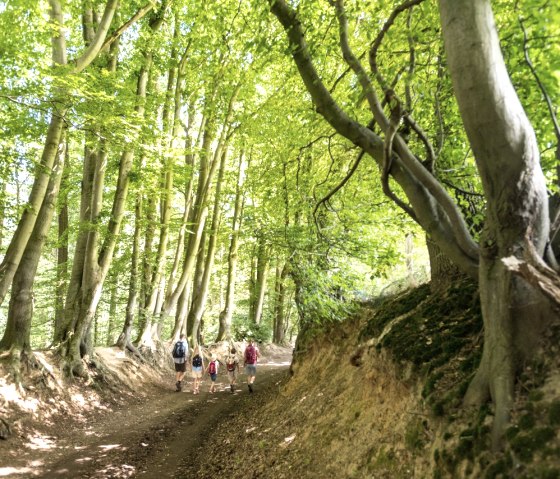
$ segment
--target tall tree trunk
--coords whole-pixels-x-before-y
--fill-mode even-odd
[[[277,344],[284,344],[285,340],[286,324],[285,306],[286,294],[286,287],[285,283],[288,273],[289,263],[285,261],[281,268],[279,263],[276,268],[275,300],[274,301],[274,321],[273,342]]]
[[[152,316],[148,311],[147,307],[151,293],[151,282],[153,267],[152,249],[155,236],[155,228],[156,200],[155,196],[152,192],[148,192],[146,215],[146,227],[144,237],[144,252],[142,256],[142,271],[139,308],[140,320],[140,336],[136,342],[140,342],[143,331],[151,330]],[[140,164],[144,164],[143,160]]]
[[[268,253],[264,240],[261,236],[259,239],[259,246],[257,252],[256,278],[255,289],[255,296],[254,315],[251,319],[257,326],[261,322],[264,304],[264,300],[266,289],[266,282],[269,262]]]
[[[99,233],[95,227],[89,232],[85,255],[83,275],[80,291],[73,309],[77,314],[73,322],[73,328],[66,329],[62,352],[67,362],[67,373],[81,375],[86,374],[81,359],[85,354],[92,355],[90,344],[87,340],[100,298],[105,278],[110,266],[123,218],[129,183],[129,174],[132,168],[134,152],[133,141],[131,146],[122,153],[120,160],[119,169],[111,214],[105,239],[103,245],[99,248]],[[140,118],[144,117],[146,93],[149,75],[153,60],[150,43],[143,54],[144,58],[144,63],[138,77],[136,95],[137,103],[135,109],[136,115]],[[103,164],[103,168],[96,168],[91,206],[92,225],[98,223],[103,189],[104,162],[99,161],[99,167]],[[152,33],[158,30],[163,22],[163,15],[167,6],[163,5],[160,11],[153,13],[149,22]],[[99,155],[101,161],[104,155]]]
[[[487,204],[487,217],[481,239],[482,248],[479,279],[485,338],[483,355],[479,369],[465,397],[466,403],[479,404],[491,395],[496,407],[492,435],[494,449],[501,446],[513,404],[515,375],[522,361],[533,354],[543,327],[545,309],[542,298],[521,278],[513,277],[501,260],[512,255],[521,259],[524,251],[524,238],[529,230],[532,234],[532,241],[539,255],[543,254],[549,231],[549,219],[546,187],[539,161],[539,151],[534,133],[508,75],[500,48],[499,41],[489,0],[439,0],[441,21],[449,67],[459,108],[481,177]]]
[[[240,153],[236,189],[236,196],[232,221],[232,230],[230,244],[228,252],[228,268],[225,305],[219,316],[219,329],[216,341],[220,341],[230,339],[232,318],[234,306],[235,292],[235,283],[237,275],[238,255],[238,243],[243,207],[242,180],[243,182],[243,153]]]
[[[159,313],[158,300],[162,293],[161,285],[166,283],[162,280],[165,264],[169,234],[169,224],[171,212],[171,203],[173,190],[174,170],[174,155],[167,153],[173,149],[174,139],[179,133],[179,118],[174,118],[173,113],[180,115],[181,94],[176,91],[181,89],[181,82],[176,79],[179,75],[176,65],[177,53],[173,46],[170,62],[172,66],[168,72],[168,79],[165,100],[162,113],[163,129],[162,149],[164,156],[161,174],[160,205],[160,232],[157,252],[155,257],[153,274],[150,279],[151,291],[146,306],[146,314],[154,317]],[[180,104],[171,109],[171,102],[174,98]],[[152,334],[157,340],[157,327],[152,326]],[[176,23],[174,37],[177,37],[178,27]],[[154,323],[153,318],[150,323]]]
[[[55,321],[54,325],[53,338],[56,331],[60,331],[64,321],[64,293],[67,289],[68,277],[68,231],[69,223],[68,214],[67,193],[59,199],[60,207],[58,218],[58,237],[57,258],[55,302]],[[64,171],[62,180],[63,190],[66,191],[66,184],[68,180],[69,152],[69,146],[67,138],[65,151],[66,157],[66,166]]]
[[[62,133],[64,117],[69,107],[62,102],[71,95],[61,89],[57,89],[51,101],[55,105],[47,132],[42,156],[28,200],[28,204],[23,213],[0,266],[0,304],[2,304],[18,266],[19,262],[31,235],[36,221],[39,209],[43,202],[58,149]],[[96,58],[100,51],[107,34],[119,0],[108,0],[105,9],[99,28],[91,44],[76,61],[71,73],[76,74],[82,71]],[[50,21],[53,25],[52,48],[53,65],[67,65],[63,12],[59,0],[49,0],[49,8]]]
[[[119,287],[118,280],[118,274],[114,273],[115,274],[111,274],[111,292],[110,296],[108,317],[107,326],[107,331],[105,341],[106,346],[111,346],[115,343],[114,338],[113,331],[115,327],[117,308],[118,291]]]
[[[444,253],[438,245],[427,236],[426,237],[426,244],[428,252],[430,265],[430,274],[431,282],[430,284],[432,291],[442,290],[450,286],[451,283],[459,277],[465,275],[461,271]]]
[[[139,256],[141,229],[142,207],[142,196],[141,192],[137,192],[137,196],[135,204],[135,226],[133,238],[132,254],[130,268],[130,276],[129,291],[126,309],[125,319],[122,330],[116,343],[121,349],[130,348],[131,344],[131,335],[138,303]]]
[[[221,158],[216,187],[214,202],[214,207],[206,257],[202,279],[199,289],[194,297],[195,300],[188,315],[192,317],[192,328],[193,334],[191,339],[194,348],[198,343],[196,331],[198,331],[201,319],[205,308],[208,295],[211,275],[213,268],[218,233],[220,225],[220,213],[221,209],[220,205],[221,195],[227,155],[227,149],[223,149]]]
[[[37,215],[33,230],[22,255],[13,279],[11,298],[9,305],[7,323],[3,338],[0,341],[0,351],[10,351],[12,370],[18,382],[20,381],[19,372],[20,361],[22,353],[29,353],[31,349],[30,338],[31,324],[33,312],[33,286],[42,248],[46,240],[54,212],[64,166],[64,148],[57,155],[43,201]]]
[[[7,183],[2,178],[0,181],[0,250],[2,249],[4,236],[4,228],[6,208],[6,195],[7,189],[6,187]]]

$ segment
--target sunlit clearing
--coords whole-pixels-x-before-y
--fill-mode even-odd
[[[6,467],[0,467],[0,477],[6,477],[14,475],[30,474],[32,471],[32,469],[27,467],[20,468]]]

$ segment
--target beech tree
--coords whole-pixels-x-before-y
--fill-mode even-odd
[[[437,179],[419,160],[397,129],[402,118],[421,135],[409,112],[405,112],[400,99],[387,84],[373,85],[377,73],[375,42],[369,45],[370,72],[360,62],[364,55],[355,54],[351,42],[353,35],[349,20],[357,28],[354,18],[347,11],[343,0],[332,1],[332,14],[339,24],[339,49],[348,69],[354,73],[374,121],[372,128],[349,114],[328,89],[318,72],[316,55],[312,55],[304,33],[310,22],[283,0],[270,0],[271,9],[286,31],[294,61],[318,112],[340,133],[376,160],[380,166],[384,191],[419,224],[448,257],[463,271],[479,280],[484,321],[485,339],[482,361],[465,398],[468,404],[481,404],[491,396],[495,405],[493,440],[495,448],[501,444],[511,409],[516,374],[523,362],[533,353],[542,329],[553,316],[542,296],[525,281],[511,274],[501,260],[508,256],[522,258],[527,235],[539,254],[543,256],[550,232],[546,186],[539,160],[539,151],[534,132],[510,80],[502,55],[489,0],[440,0],[439,9],[448,65],[461,115],[482,183],[487,206],[483,232],[478,241],[472,236],[458,207]],[[402,4],[392,13],[391,22],[401,12],[421,3],[413,0]],[[389,175],[397,182],[406,196],[406,201],[396,194],[389,182]],[[390,109],[388,114],[383,109],[383,102]]]

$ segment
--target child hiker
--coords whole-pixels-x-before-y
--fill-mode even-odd
[[[234,393],[235,389],[236,380],[240,370],[239,365],[239,361],[236,354],[236,348],[232,347],[229,355],[225,358],[225,362],[229,381],[230,383],[230,387],[231,393]]]
[[[216,354],[212,354],[211,359],[205,372],[209,374],[211,381],[211,385],[209,390],[210,394],[215,392],[216,380],[217,379],[219,362],[218,362]]]
[[[199,347],[198,345],[194,351],[194,354],[192,358],[192,365],[193,387],[193,394],[199,394],[200,384],[202,380],[204,364],[203,358]]]

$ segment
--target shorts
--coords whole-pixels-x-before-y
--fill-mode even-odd
[[[236,379],[238,374],[237,369],[232,370],[234,371],[229,371],[228,369],[227,373],[229,380],[232,381]]]
[[[178,372],[185,372],[186,370],[186,362],[182,362],[184,363],[174,363],[175,367],[175,371]]]
[[[215,382],[217,378],[217,374],[215,372],[214,374],[210,374],[210,378],[212,382]]]
[[[193,366],[192,369],[192,374],[193,378],[202,378],[202,366],[197,367]]]
[[[256,364],[247,364],[245,367],[246,372],[248,376],[256,376]]]

